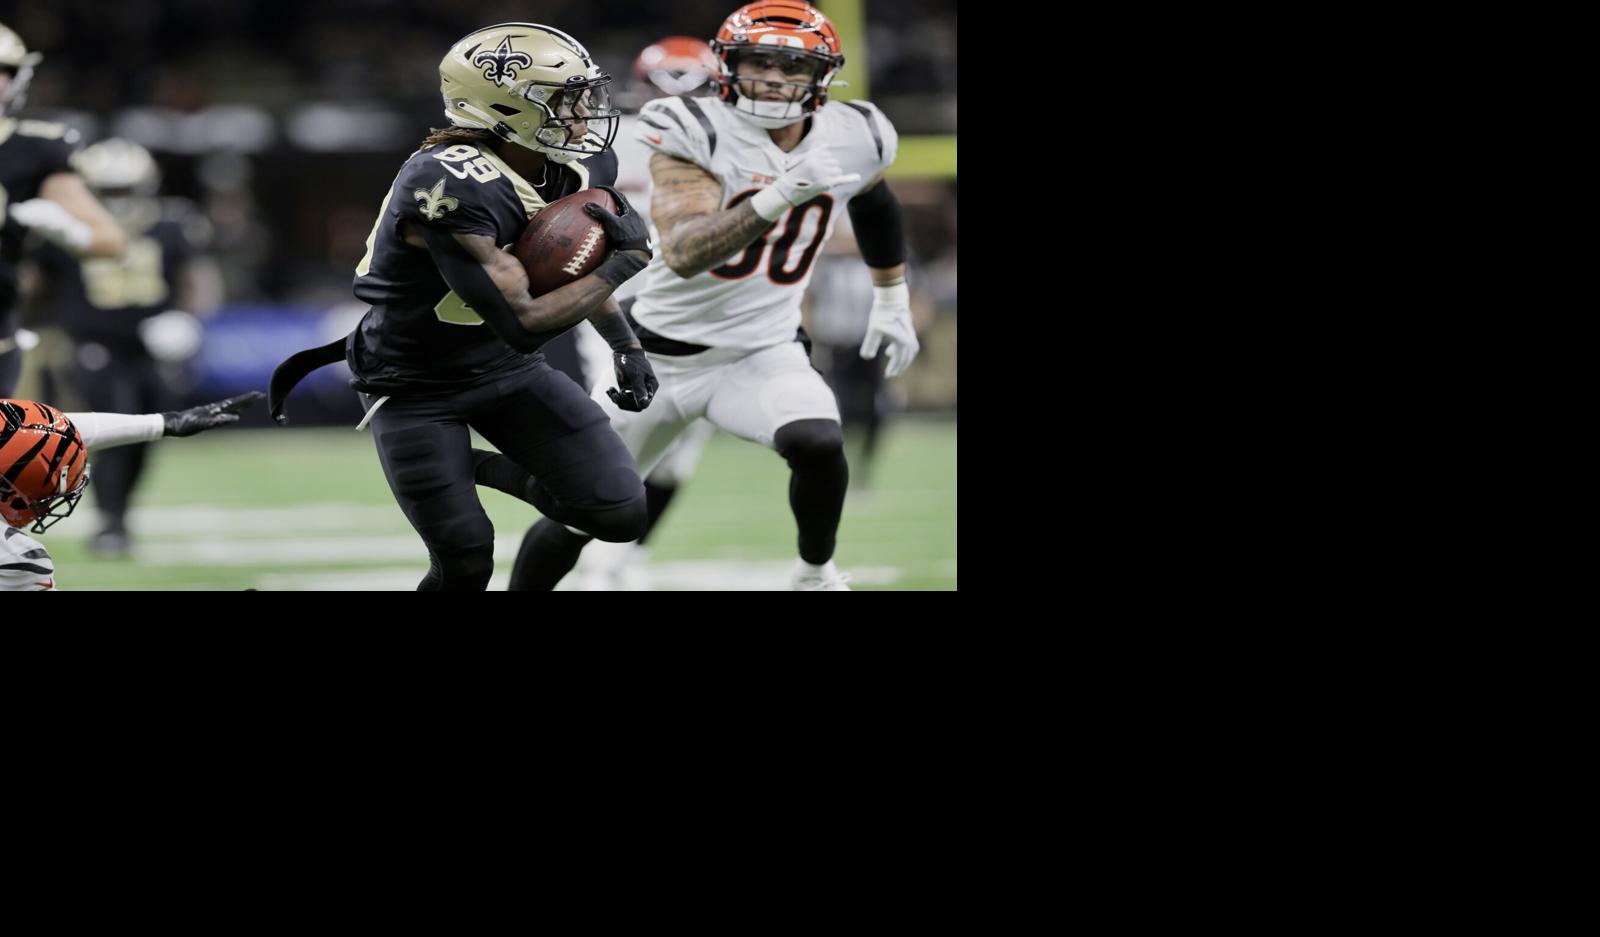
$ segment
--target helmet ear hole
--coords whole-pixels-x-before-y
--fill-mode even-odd
[[[503,104],[495,103],[490,106],[494,110],[505,116],[514,116],[522,112],[515,108]]]

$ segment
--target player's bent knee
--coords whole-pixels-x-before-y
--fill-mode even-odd
[[[486,588],[494,568],[494,527],[486,515],[457,517],[432,525],[420,530],[442,579],[442,588],[449,589],[481,590]]]
[[[843,437],[841,424],[832,420],[812,419],[792,422],[779,428],[774,435],[774,447],[791,465],[830,460],[843,454]]]
[[[441,575],[443,589],[481,590],[485,589],[493,573],[494,563],[492,542],[487,548],[461,552],[449,551],[435,551],[433,559]]]
[[[567,507],[581,517],[581,527],[589,536],[608,542],[629,542],[643,535],[648,526],[645,490],[637,471],[630,462],[615,464],[598,471],[589,490],[584,496],[566,502]]]
[[[597,507],[619,505],[644,498],[644,484],[630,460],[627,464],[612,466],[602,470],[597,474],[589,501]]]
[[[644,535],[648,526],[648,514],[645,500],[642,494],[637,499],[593,512],[587,517],[588,533],[598,540],[615,543],[624,543],[636,540]]]
[[[607,501],[595,515],[595,529],[589,531],[598,539],[610,542],[629,542],[642,537],[648,528],[647,500],[643,483],[635,469],[630,464],[604,473],[595,493]]]
[[[449,553],[453,555],[488,555],[492,561],[494,545],[494,527],[488,517],[480,512],[476,515],[460,516],[430,524],[419,525],[419,531],[429,549],[436,553]]]

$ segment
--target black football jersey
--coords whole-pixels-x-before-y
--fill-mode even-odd
[[[464,389],[534,365],[542,356],[515,351],[504,342],[450,289],[425,249],[405,243],[399,223],[430,226],[447,232],[488,235],[502,248],[514,244],[532,218],[547,203],[594,185],[615,183],[616,159],[609,151],[595,158],[562,165],[547,163],[546,183],[538,188],[521,177],[487,146],[438,144],[414,153],[404,164],[384,200],[353,282],[355,297],[373,305],[351,337],[346,357],[359,386],[378,393],[447,392]]]
[[[122,257],[78,257],[50,243],[39,248],[34,257],[48,280],[48,307],[55,321],[78,343],[92,342],[139,350],[138,323],[177,305],[178,274],[194,252],[195,226],[193,204],[177,200],[138,199],[135,210],[115,216],[128,237],[128,246]]]
[[[58,123],[28,119],[0,118],[0,226],[0,291],[0,338],[9,337],[15,330],[15,304],[17,289],[17,267],[27,230],[9,217],[9,205],[36,198],[46,178],[57,173],[74,172],[68,160],[79,144],[78,132]]]

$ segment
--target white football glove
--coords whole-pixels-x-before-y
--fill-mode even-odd
[[[40,198],[35,198],[11,205],[9,211],[10,217],[19,224],[37,231],[48,240],[75,253],[83,253],[93,240],[93,232],[90,226],[77,218],[56,202]]]
[[[892,286],[875,286],[867,331],[859,355],[866,360],[874,359],[884,341],[888,341],[885,375],[892,378],[903,372],[915,358],[920,348],[912,320],[908,286],[902,282]]]
[[[139,335],[147,350],[155,360],[168,363],[185,361],[194,356],[200,348],[203,335],[203,329],[198,319],[187,312],[175,309],[166,311],[141,321],[138,326]]]
[[[846,174],[834,154],[827,147],[821,147],[802,157],[771,185],[751,198],[751,203],[757,214],[765,220],[774,221],[791,207],[803,204],[837,186],[859,181],[860,173]]]

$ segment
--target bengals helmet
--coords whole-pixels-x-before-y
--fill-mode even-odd
[[[32,525],[31,531],[38,534],[73,512],[89,480],[86,446],[71,420],[59,410],[35,401],[0,398],[0,515],[11,526]]]
[[[634,80],[640,85],[647,83],[662,94],[672,96],[692,94],[714,79],[720,71],[718,59],[706,42],[688,36],[670,36],[653,43],[640,52],[633,65]]]
[[[759,0],[742,7],[727,18],[710,45],[719,62],[718,86],[720,99],[731,105],[739,116],[765,129],[779,129],[806,118],[826,102],[828,87],[845,61],[837,30],[822,12],[800,0]],[[761,101],[747,95],[740,90],[736,67],[745,57],[758,55],[769,55],[784,63],[783,72],[801,79],[776,82],[801,91],[797,101]]]

